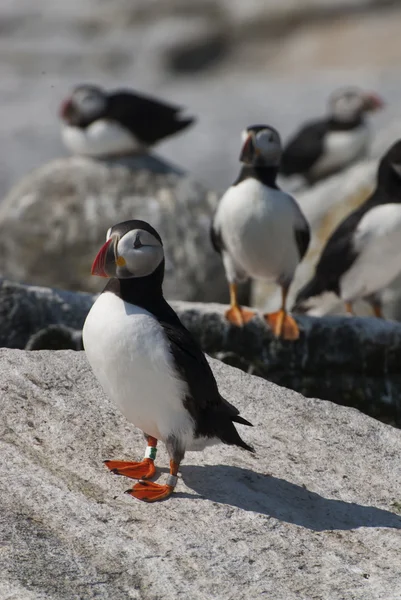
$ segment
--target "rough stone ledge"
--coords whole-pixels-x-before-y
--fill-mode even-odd
[[[60,351],[29,352],[0,349],[1,452],[0,481],[1,598],[13,600],[183,600],[244,600],[264,598],[278,600],[397,600],[400,589],[401,473],[400,468],[401,432],[349,408],[339,407],[329,402],[309,398],[211,360],[221,393],[236,405],[255,427],[240,427],[243,437],[255,446],[255,455],[234,447],[218,446],[186,454],[175,495],[167,501],[147,506],[122,493],[134,482],[110,474],[101,462],[108,458],[135,460],[143,455],[144,441],[141,432],[128,423],[100,389],[82,352]],[[168,459],[161,443],[157,463],[164,481]]]
[[[295,343],[277,341],[262,319],[257,317],[241,330],[230,325],[224,319],[225,306],[217,304],[174,302],[172,304],[185,324],[199,340],[205,352],[227,363],[301,393],[306,396],[323,398],[341,404],[355,407],[368,414],[397,426],[401,426],[401,323],[367,318],[354,318],[338,316],[327,316],[323,318],[297,317],[302,333],[299,341]],[[82,348],[79,333],[94,298],[91,294],[76,293],[22,285],[0,279],[0,346],[31,349]]]

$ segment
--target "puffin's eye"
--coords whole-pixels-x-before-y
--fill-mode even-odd
[[[133,245],[134,249],[137,249],[143,246],[143,245],[140,240],[138,235],[135,240]]]

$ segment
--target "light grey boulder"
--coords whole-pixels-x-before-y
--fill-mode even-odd
[[[216,196],[181,172],[151,155],[144,155],[105,161],[79,157],[56,160],[33,172],[16,185],[0,205],[0,239],[1,271],[4,276],[14,280],[74,290],[95,291],[102,289],[104,282],[90,275],[90,268],[96,254],[104,242],[108,228],[115,223],[135,218],[150,222],[161,234],[165,246],[166,260],[165,290],[167,297],[190,300],[219,301],[227,299],[227,286],[220,257],[214,252],[209,239],[210,222],[216,203]]]
[[[110,458],[133,460],[143,457],[144,441],[141,432],[127,422],[100,389],[82,352],[31,352],[0,350],[1,405],[0,528],[2,566],[0,580],[0,597],[15,600],[127,600],[212,599],[219,600],[270,598],[277,600],[344,600],[395,600],[399,592],[399,575],[401,568],[401,474],[399,463],[401,432],[352,410],[300,395],[212,360],[212,365],[222,394],[240,408],[242,415],[253,422],[254,428],[241,428],[241,434],[256,447],[256,456],[233,447],[214,446],[201,453],[187,452],[175,494],[165,502],[146,505],[123,493],[134,481],[110,474],[101,462]],[[161,481],[165,480],[168,458],[161,444],[157,460]]]
[[[319,318],[297,317],[301,330],[300,340],[294,343],[277,340],[261,318],[256,318],[243,328],[232,327],[224,318],[225,305],[175,302],[172,305],[187,328],[195,335],[205,352],[229,364],[284,386],[298,391],[309,397],[318,397],[356,408],[374,417],[401,427],[401,323],[368,318],[330,317]],[[81,329],[95,296],[28,286],[0,280],[0,346],[38,350],[68,348],[78,350],[82,348]]]

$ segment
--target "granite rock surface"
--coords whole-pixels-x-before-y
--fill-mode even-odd
[[[351,409],[308,398],[212,360],[212,365],[222,394],[240,408],[242,414],[253,422],[254,428],[240,431],[256,448],[256,456],[233,447],[213,447],[202,453],[187,452],[175,495],[164,502],[146,506],[123,493],[133,481],[111,475],[101,462],[106,458],[136,459],[144,455],[143,435],[127,422],[101,391],[82,352],[30,352],[2,349],[0,353],[1,408],[0,517],[1,558],[0,593],[2,598],[31,600],[134,599],[247,600],[251,598],[342,600],[398,600],[401,563],[401,473],[400,468],[401,432]],[[161,447],[158,457],[161,481],[166,477],[167,456]]]

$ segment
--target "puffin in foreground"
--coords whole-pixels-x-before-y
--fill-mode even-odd
[[[334,293],[344,301],[346,311],[352,314],[352,305],[356,300],[364,299],[370,303],[376,316],[382,318],[382,310],[380,298],[380,292],[392,282],[401,272],[401,140],[394,144],[384,156],[379,164],[376,189],[366,201],[339,224],[328,240],[315,269],[314,277],[298,292],[293,310],[314,315],[321,315],[319,308],[327,293]]]
[[[247,128],[243,133],[243,145],[240,156],[242,167],[237,179],[221,198],[214,217],[211,230],[212,243],[217,252],[221,253],[230,291],[230,308],[226,313],[227,320],[238,326],[242,326],[255,316],[255,312],[240,307],[237,300],[237,283],[252,278],[276,282],[282,289],[282,304],[279,311],[265,316],[275,335],[292,341],[299,337],[299,329],[297,323],[286,311],[286,298],[297,266],[307,251],[310,239],[309,225],[300,208],[293,197],[279,189],[276,183],[276,178],[281,156],[281,144],[278,132],[271,127],[264,125],[255,125]]]
[[[108,92],[98,86],[86,84],[75,88],[70,97],[63,102],[60,109],[60,117],[63,123],[62,138],[65,145],[74,154],[96,157],[121,155],[144,151],[163,139],[184,129],[194,122],[194,118],[181,116],[181,108],[128,90],[119,90]]]
[[[317,181],[343,169],[367,155],[370,141],[369,129],[365,119],[366,113],[375,111],[383,107],[383,102],[376,94],[363,92],[357,88],[347,88],[336,91],[329,99],[329,115],[325,118],[309,122],[304,125],[287,144],[283,152],[280,171],[284,176],[302,175],[307,181],[311,185]]]
[[[169,497],[176,486],[178,469],[186,450],[202,450],[207,446],[222,443],[238,446],[252,452],[253,448],[242,440],[233,423],[251,426],[249,422],[240,416],[238,410],[220,395],[213,373],[200,347],[163,297],[164,257],[162,241],[156,230],[144,221],[131,220],[116,225],[109,229],[106,242],[99,251],[92,266],[92,274],[111,278],[91,309],[83,327],[83,343],[89,363],[105,392],[118,406],[127,419],[143,431],[147,440],[146,457],[140,462],[106,461],[106,466],[115,473],[140,480],[128,493],[138,499],[151,502]],[[170,459],[170,473],[164,486],[148,481],[155,473],[154,460],[158,439],[165,443]]]

